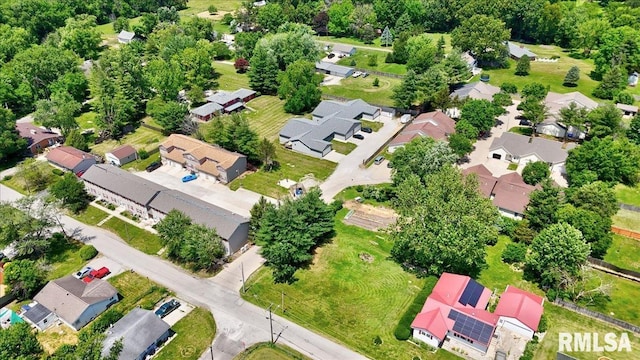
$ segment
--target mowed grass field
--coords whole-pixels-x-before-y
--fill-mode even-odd
[[[392,46],[385,47],[381,45],[380,37],[378,37],[374,40],[372,44],[366,44],[361,40],[354,38],[349,38],[330,36],[316,36],[316,39],[321,42],[327,42],[348,44],[358,46],[374,48],[386,49],[390,51],[392,50]],[[434,45],[437,44],[438,39],[443,36],[445,40],[445,52],[451,52],[451,39],[450,34],[446,33],[426,33],[426,35],[430,37]]]
[[[160,360],[197,360],[204,351],[208,349],[216,333],[216,325],[213,317],[210,311],[202,308],[196,308],[176,323],[172,328],[176,333],[175,338],[170,341],[154,358]]]
[[[247,105],[252,110],[246,113],[251,126],[258,134],[261,138],[264,137],[276,142],[279,136],[279,132],[289,119],[295,116],[291,114],[287,114],[284,110],[284,101],[279,99],[277,96],[263,95],[248,102]]]
[[[630,187],[622,184],[618,184],[615,188],[616,196],[617,200],[622,203],[636,206],[640,207],[640,184],[634,187]]]
[[[284,345],[266,343],[262,343],[252,346],[243,352],[235,357],[234,360],[304,360],[311,359]]]
[[[320,86],[323,94],[343,97],[351,99],[361,99],[369,103],[386,106],[393,106],[393,101],[391,97],[393,93],[393,88],[401,84],[401,79],[371,75],[365,78],[360,77],[356,78],[350,77],[341,80],[339,85]],[[372,86],[376,76],[379,80],[379,87]]]
[[[617,213],[612,217],[613,225],[619,227],[636,231],[640,231],[640,213],[629,210],[619,209]]]
[[[388,54],[388,52],[365,49],[357,49],[355,54],[349,57],[345,57],[339,60],[337,64],[364,69],[402,75],[406,74],[407,68],[405,64],[385,63],[385,59]],[[370,65],[371,58],[377,57],[376,65]],[[352,65],[354,61],[356,65]]]
[[[249,88],[249,79],[247,73],[241,74],[237,73],[233,65],[217,61],[213,65],[215,70],[221,75],[217,80],[220,90],[230,90],[234,91],[240,88]]]
[[[243,298],[265,308],[271,303],[280,304],[282,291],[286,294],[284,300],[285,314],[278,308],[277,313],[326,336],[374,359],[410,359],[414,356],[419,356],[423,359],[452,359],[457,357],[444,351],[438,351],[435,355],[409,343],[396,340],[393,334],[394,329],[407,307],[426,282],[406,272],[388,257],[393,243],[383,235],[343,224],[341,220],[346,213],[346,209],[338,213],[336,224],[337,235],[332,242],[318,249],[315,259],[309,269],[299,270],[296,274],[299,280],[291,285],[273,284],[270,268],[263,267],[251,276],[248,282],[248,290]],[[374,257],[372,262],[363,261],[359,256],[366,253]],[[373,341],[379,335],[384,343],[376,347]]]
[[[100,144],[90,145],[92,153],[98,154],[102,156],[107,152],[111,151],[122,145],[127,144],[132,146],[138,150],[144,149],[149,152],[157,148],[161,142],[165,140],[166,136],[159,132],[142,126],[140,126],[133,132],[128,134],[117,140],[108,140],[101,143]]]
[[[629,238],[619,235],[614,235],[612,244],[605,255],[604,260],[605,261],[622,268],[640,272],[640,241]]]

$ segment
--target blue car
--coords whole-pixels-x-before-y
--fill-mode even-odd
[[[187,175],[182,178],[182,182],[184,183],[197,179],[197,175],[193,174],[188,174],[190,175]]]

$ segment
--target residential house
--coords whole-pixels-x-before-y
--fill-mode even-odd
[[[171,210],[176,209],[181,211],[191,218],[194,222],[215,229],[218,235],[224,240],[225,246],[230,253],[236,252],[246,244],[248,235],[249,220],[239,215],[181,192],[169,189],[114,166],[105,164],[99,164],[91,167],[82,177],[86,189],[89,194],[113,204],[125,208],[132,213],[144,219],[151,219],[158,221],[165,217]]]
[[[70,275],[49,282],[33,299],[52,312],[67,325],[75,330],[79,330],[103,312],[110,306],[119,300],[117,290],[107,282],[101,279],[96,279],[87,283]]]
[[[173,209],[179,210],[191,218],[193,222],[216,230],[216,233],[224,240],[224,244],[229,253],[234,253],[242,248],[247,242],[249,227],[249,220],[245,217],[209,203],[175,190],[167,189],[159,192],[150,202],[148,206],[149,212],[154,219],[161,220]]]
[[[487,309],[492,292],[474,280],[467,276],[448,273],[443,273],[425,302],[421,311],[414,319],[411,325],[414,338],[434,347],[440,347],[446,339],[480,351],[486,353],[496,332],[501,332],[505,330],[516,332],[524,336],[532,335],[537,329],[542,313],[542,300],[537,306],[535,301],[522,300],[522,295],[527,299],[532,299],[537,296],[509,286],[500,299],[495,312],[491,313]]]
[[[245,107],[245,103],[257,97],[257,93],[252,90],[242,88],[232,92],[220,90],[206,97],[208,103],[190,110],[191,115],[195,118],[201,121],[209,121],[213,116],[217,116],[221,114],[227,114],[244,109]]]
[[[474,76],[482,70],[477,68],[478,62],[477,64],[477,59],[473,56],[472,56],[468,51],[461,54],[462,59],[466,62],[467,66],[472,73]]]
[[[639,79],[640,75],[639,76],[638,72],[633,72],[628,78],[628,85],[631,86],[637,86],[638,84]]]
[[[168,339],[172,334],[170,326],[151,311],[136,307],[110,327],[106,332],[106,337],[103,342],[102,356],[105,357],[109,355],[109,351],[117,341],[122,341],[122,348],[117,359],[122,360],[144,360],[155,353],[158,347]]]
[[[21,315],[23,319],[36,328],[41,331],[45,330],[54,324],[58,319],[57,315],[42,305],[36,302],[33,302],[27,305],[23,305]]]
[[[490,147],[488,157],[495,159],[502,160],[518,164],[523,168],[528,162],[542,161],[549,165],[552,172],[565,173],[565,162],[568,155],[568,151],[577,145],[574,143],[564,144],[558,141],[550,140],[538,137],[531,137],[513,133],[505,132],[499,137],[494,139]]]
[[[380,109],[358,99],[344,103],[332,101],[322,101],[312,112],[312,120],[297,118],[290,119],[280,132],[279,137],[280,143],[293,150],[315,157],[322,158],[332,150],[331,143],[333,139],[346,141],[361,129],[361,118],[374,121],[380,116]]]
[[[500,88],[483,82],[472,82],[464,85],[453,91],[449,96],[453,99],[458,98],[459,100],[463,100],[468,98],[476,100],[485,100],[492,101],[494,95],[500,92]]]
[[[432,111],[434,112],[423,113],[419,115],[409,124],[389,143],[388,150],[390,152],[394,152],[397,148],[402,147],[417,137],[430,137],[437,140],[446,141],[451,134],[455,133],[455,121],[441,111]]]
[[[320,61],[316,63],[315,67],[317,72],[324,74],[336,76],[344,78],[348,78],[354,73],[355,69],[350,67],[339,65],[333,63]]]
[[[86,192],[93,196],[125,209],[133,214],[142,218],[147,218],[151,217],[149,211],[149,203],[156,196],[158,192],[167,189],[162,186],[108,164],[96,164],[90,168],[83,174],[81,178],[84,183]]]
[[[519,45],[510,41],[507,41],[507,44],[509,55],[512,59],[517,60],[521,59],[525,55],[527,55],[531,61],[535,61],[538,56],[523,45]]]
[[[130,145],[124,145],[117,148],[105,154],[106,162],[117,166],[121,166],[133,161],[137,159],[137,150]]]
[[[638,113],[638,106],[629,105],[625,104],[617,103],[616,106],[622,112],[624,117],[625,116],[632,117],[637,115]]]
[[[356,49],[354,46],[345,44],[337,43],[336,43],[332,45],[332,53],[339,57],[347,57],[352,56],[356,53]]]
[[[163,163],[173,166],[182,167],[188,170],[199,174],[207,179],[215,179],[225,184],[230,182],[245,172],[247,165],[247,160],[246,156],[238,153],[228,151],[218,146],[211,145],[185,135],[175,134],[171,134],[159,147],[160,153]]]
[[[96,159],[93,155],[69,146],[59,146],[49,151],[46,156],[49,163],[64,170],[73,172],[75,174],[81,174],[94,164],[96,164]]]
[[[223,109],[222,106],[215,103],[207,103],[196,108],[190,110],[190,114],[195,118],[201,121],[208,121],[214,116],[220,115]]]
[[[117,39],[119,43],[123,44],[127,44],[133,41],[135,37],[135,33],[124,30],[123,30],[117,35]]]
[[[484,165],[476,165],[462,171],[464,175],[472,174],[476,174],[479,184],[479,189],[481,193],[492,201],[502,215],[514,219],[523,219],[525,211],[529,202],[530,193],[540,187],[533,186],[525,183],[521,175],[515,172],[506,174],[496,178],[491,173]]]
[[[560,138],[564,138],[567,130],[566,126],[562,123],[561,114],[561,109],[569,107],[573,103],[578,107],[591,111],[600,105],[586,96],[579,92],[574,92],[563,94],[553,92],[549,92],[545,98],[544,103],[547,108],[548,116],[544,121],[536,125],[536,132]],[[575,127],[569,126],[567,137],[574,139],[584,139],[586,134],[585,132]]]
[[[35,155],[40,153],[45,149],[56,144],[63,142],[63,137],[59,134],[49,130],[38,127],[30,123],[17,123],[16,128],[20,136],[21,137],[27,140],[27,147],[31,154]]]

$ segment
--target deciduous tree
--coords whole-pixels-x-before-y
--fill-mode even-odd
[[[165,101],[159,98],[155,98],[147,102],[147,113],[156,121],[161,125],[166,132],[171,133],[179,132],[182,128],[188,112],[187,106],[185,104],[175,101]]]
[[[466,136],[462,134],[455,133],[449,136],[448,143],[451,148],[458,157],[462,158],[468,154],[473,150],[473,145],[470,139],[466,137]]]
[[[343,36],[348,35],[351,23],[352,14],[355,8],[351,0],[341,0],[332,3],[327,12],[329,20],[327,26],[329,33],[336,36]]]
[[[36,336],[36,334],[28,323],[24,322],[15,323],[5,329],[4,328],[0,329],[0,358],[5,359],[36,360],[40,359],[43,352],[43,350]]]
[[[435,63],[436,48],[427,34],[423,34],[414,36],[408,39],[406,45],[408,53],[411,54],[407,61],[407,68],[413,70],[418,74],[423,73]]]
[[[276,155],[276,147],[273,142],[266,138],[263,138],[258,145],[257,153],[258,153],[260,160],[264,166],[264,169],[267,171],[271,170],[274,164],[275,159]]]
[[[393,89],[392,100],[393,98],[395,106],[404,109],[409,109],[417,99],[418,95],[417,93],[418,87],[418,79],[416,74],[413,70],[408,70],[406,75],[401,84]]]
[[[437,172],[444,167],[448,167],[457,160],[457,156],[449,146],[444,142],[437,141],[428,137],[417,137],[403,147],[394,151],[391,161],[393,165],[392,173],[392,177],[395,184],[400,184],[412,175],[415,175],[422,180],[427,175]]]
[[[70,146],[83,151],[90,151],[86,137],[82,133],[82,131],[78,129],[75,129],[70,131],[65,140],[65,145]]]
[[[607,136],[616,135],[622,132],[622,115],[619,109],[613,104],[606,104],[608,105],[600,106],[593,110],[588,114],[587,118],[591,125],[591,128],[588,134],[589,138],[598,137],[602,138]]]
[[[536,161],[527,163],[522,171],[522,175],[524,182],[530,185],[536,185],[546,179],[550,177],[550,170],[548,164],[542,161]]]
[[[494,66],[501,66],[506,63],[507,55],[507,51],[505,43],[510,37],[509,30],[505,28],[505,23],[492,17],[484,15],[475,15],[463,21],[452,33],[452,46],[463,51],[469,51],[483,64]]]
[[[560,115],[562,123],[565,125],[564,141],[566,142],[569,135],[572,129],[582,131],[585,129],[585,124],[588,119],[589,111],[583,107],[579,106],[574,102],[571,102],[568,107],[565,107],[560,110]],[[576,137],[578,136],[573,132]]]
[[[284,107],[285,111],[296,114],[300,114],[309,111],[317,106],[320,101],[321,93],[319,86],[323,77],[315,72],[315,64],[304,60],[299,60],[289,65],[285,71],[280,73],[278,77],[279,86],[278,91],[279,98],[286,100]]]
[[[16,123],[14,114],[8,109],[0,108],[0,163],[17,153],[23,150],[27,146],[26,140],[20,137],[15,127]]]
[[[530,200],[525,213],[527,219],[529,223],[529,227],[534,230],[539,232],[546,227],[557,222],[557,213],[560,203],[559,188],[555,187],[550,180],[542,182],[542,189],[533,191],[530,195]]]
[[[101,35],[97,28],[96,17],[89,15],[83,14],[75,17],[67,19],[65,26],[59,29],[60,41],[59,46],[64,49],[71,50],[83,59],[96,59],[99,53],[102,40]]]
[[[10,262],[4,269],[4,279],[9,286],[10,292],[20,300],[27,299],[34,295],[37,290],[46,283],[46,272],[34,261],[24,259],[26,260],[15,260]]]
[[[67,136],[71,130],[78,128],[78,124],[75,118],[82,106],[79,102],[75,101],[69,93],[65,92],[60,92],[51,94],[51,99],[43,100],[39,100],[36,104],[36,109],[33,115],[35,121],[48,128],[59,128],[63,136]]]
[[[639,181],[639,170],[637,164],[640,163],[640,150],[637,145],[630,143],[627,139],[619,138],[614,140],[609,137],[601,139],[597,137],[585,142],[580,146],[569,151],[569,155],[566,161],[566,168],[568,181],[571,187],[578,187],[594,181],[599,180],[609,184],[615,184],[619,182],[633,186]]]
[[[626,74],[624,74],[619,66],[614,66],[604,74],[602,80],[594,90],[593,95],[599,98],[604,99],[612,99],[621,91],[626,87]]]
[[[486,100],[470,100],[465,103],[461,111],[461,120],[466,121],[477,129],[478,132],[483,133],[488,133],[495,124],[496,108],[492,103]]]
[[[84,187],[83,183],[72,173],[65,173],[63,177],[54,183],[49,189],[49,193],[57,199],[61,201],[63,205],[71,210],[72,212],[77,213],[86,208],[90,201],[89,196]]]

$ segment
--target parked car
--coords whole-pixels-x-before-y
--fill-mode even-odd
[[[519,122],[519,125],[524,126],[531,126],[532,124],[529,120],[525,119],[521,119]]]
[[[182,178],[182,182],[185,183],[197,179],[197,175],[195,174],[191,174],[187,175]]]
[[[361,76],[362,74],[363,73],[359,71],[355,71],[352,75],[352,77],[356,78]]]
[[[362,75],[363,78],[367,78],[365,77],[369,76],[369,73],[365,72],[363,72]]]
[[[355,134],[354,133],[353,138],[361,140],[364,140],[364,136],[361,134]]]
[[[78,279],[81,279],[88,275],[93,269],[93,268],[87,266],[87,267],[82,268],[81,270],[73,274],[74,277]]]
[[[155,311],[155,315],[156,315],[162,319],[182,305],[177,300],[173,299],[163,304]]]
[[[152,163],[146,167],[146,171],[149,172],[151,172],[157,169],[162,166],[162,163],[157,161]]]
[[[377,165],[381,164],[385,159],[384,156],[377,156],[374,161],[374,164]]]
[[[372,133],[373,129],[372,131],[372,128],[368,127],[362,127],[361,130],[362,132],[367,133]]]
[[[101,267],[100,269],[94,270],[90,272],[90,276],[94,277],[95,278],[100,278],[100,279],[110,274],[110,270],[106,267]]]
[[[330,53],[326,56],[330,59],[331,59],[335,57],[335,54],[334,53]]]

